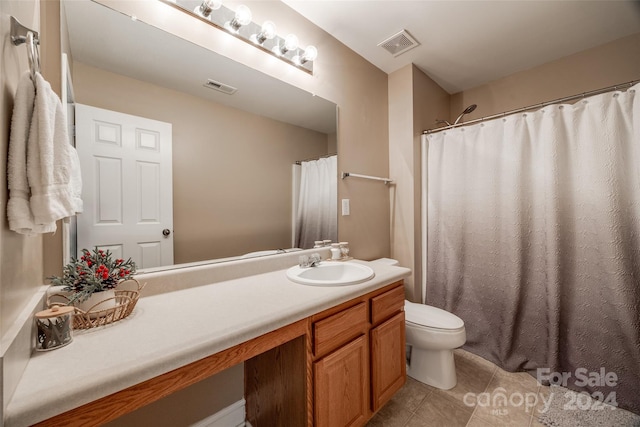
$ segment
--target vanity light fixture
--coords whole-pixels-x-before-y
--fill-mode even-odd
[[[262,26],[259,33],[251,35],[250,38],[254,43],[261,45],[267,40],[270,40],[276,37],[276,25],[271,21],[265,21]]]
[[[253,46],[264,53],[272,55],[302,71],[313,74],[314,62],[318,54],[318,49],[310,45],[303,49],[299,47],[298,37],[292,33],[284,37],[278,36],[274,22],[269,20],[264,21],[261,26],[252,21],[252,11],[245,5],[240,5],[234,10],[224,5],[222,0],[158,0],[162,2],[176,8],[204,22]],[[194,8],[194,3],[199,5]]]
[[[219,10],[222,5],[222,0],[203,0],[201,4],[194,9],[194,13],[204,18],[211,20],[210,16],[213,10]]]
[[[252,15],[251,10],[245,5],[240,5],[236,10],[234,18],[230,21],[228,21],[223,25],[226,29],[233,33],[237,33],[241,27],[251,23]]]
[[[293,60],[296,64],[301,65],[306,63],[310,61],[314,61],[317,57],[318,53],[316,46],[309,45],[301,55],[297,55],[293,57]]]

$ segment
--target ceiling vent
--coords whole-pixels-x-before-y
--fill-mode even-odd
[[[237,90],[237,88],[221,83],[211,79],[208,79],[204,86],[224,93],[229,95],[234,94]]]
[[[402,54],[415,47],[419,46],[420,43],[409,34],[406,30],[402,30],[402,31],[390,37],[377,45],[380,46],[386,50],[394,56],[398,56]]]

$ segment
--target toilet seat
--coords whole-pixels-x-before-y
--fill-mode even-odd
[[[405,318],[406,322],[411,323],[419,327],[444,331],[457,331],[464,328],[464,322],[460,318],[453,314],[441,309],[432,306],[405,301]]]

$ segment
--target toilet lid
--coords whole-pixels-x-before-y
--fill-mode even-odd
[[[405,301],[405,320],[409,322],[427,327],[443,329],[458,329],[464,327],[464,322],[460,318],[453,314],[441,309],[432,306]]]

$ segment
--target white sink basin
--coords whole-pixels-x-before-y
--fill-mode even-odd
[[[323,261],[318,266],[314,267],[303,268],[298,266],[291,267],[286,272],[288,279],[300,284],[315,286],[343,286],[356,284],[364,282],[374,277],[374,271],[368,266],[361,264],[349,262],[331,262]]]

